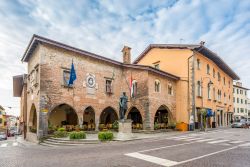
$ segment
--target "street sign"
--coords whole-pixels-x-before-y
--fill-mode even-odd
[[[47,114],[48,110],[49,109],[43,109],[40,111],[45,112],[46,112]]]

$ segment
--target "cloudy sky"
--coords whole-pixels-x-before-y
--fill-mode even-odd
[[[201,40],[206,41],[206,46],[221,56],[241,78],[244,86],[250,87],[250,1],[248,0],[183,0],[157,0],[153,1],[145,0],[105,0],[101,1],[89,0],[15,0],[0,0],[0,7],[0,105],[5,106],[11,106],[13,109],[6,109],[9,114],[19,114],[19,98],[12,98],[12,76],[24,73],[26,72],[26,63],[22,64],[20,60],[29,41],[33,34],[37,34],[46,37],[95,53],[117,60],[121,61],[121,48],[125,45],[132,47],[132,54],[133,61],[138,55],[149,43],[187,43],[198,44]]]

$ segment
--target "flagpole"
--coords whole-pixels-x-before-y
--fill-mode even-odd
[[[124,73],[124,70],[122,73],[125,79],[127,85],[130,91],[130,89],[129,84],[126,77]]]
[[[74,107],[74,84],[72,85],[73,91],[73,109]],[[72,59],[72,65],[73,63],[73,57]]]

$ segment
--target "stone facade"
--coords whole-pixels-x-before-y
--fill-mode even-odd
[[[176,84],[176,122],[182,122],[193,125],[197,129],[201,127],[202,123],[206,121],[206,127],[228,126],[232,118],[233,110],[233,80],[238,80],[240,79],[234,71],[216,54],[204,46],[204,42],[200,42],[202,43],[197,45],[183,44],[152,44],[147,47],[133,63],[140,65],[145,65],[155,67],[163,71],[168,72],[180,77]],[[201,114],[202,110],[206,112],[211,111],[213,112],[208,119],[203,121],[201,118]]]
[[[234,110],[234,115],[233,113],[234,120],[238,120],[249,117],[248,116],[248,98],[247,94],[248,88],[244,88],[240,82],[235,82],[233,86],[233,94]]]
[[[130,48],[126,47],[124,50],[128,53],[124,54],[126,62],[122,63],[107,59],[103,60],[96,55],[96,57],[90,57],[88,51],[85,55],[69,47],[63,47],[46,42],[41,42],[33,48],[32,53],[26,61],[28,63],[27,92],[23,88],[22,99],[22,106],[26,103],[27,107],[21,109],[24,116],[24,122],[27,122],[28,127],[34,126],[34,119],[31,119],[36,112],[37,118],[37,134],[38,138],[47,135],[48,129],[48,122],[51,112],[59,105],[66,104],[72,108],[76,112],[78,119],[78,124],[82,124],[85,109],[91,107],[94,111],[94,115],[95,129],[98,130],[101,115],[104,110],[109,107],[113,109],[119,117],[119,100],[122,92],[125,92],[129,98],[128,107],[125,117],[127,118],[129,112],[134,107],[138,109],[142,117],[143,129],[147,130],[154,129],[154,119],[157,111],[162,105],[169,113],[171,119],[175,120],[176,114],[176,84],[178,77],[156,69],[146,66],[135,65],[129,64],[130,58]],[[64,80],[65,71],[69,71],[72,63],[73,62],[77,77],[72,87],[65,85]],[[134,98],[130,97],[130,92],[131,80],[137,82],[136,94]],[[88,85],[87,79],[90,75],[94,79],[95,83],[92,87]],[[111,92],[107,92],[106,84],[107,80],[111,80]],[[156,81],[160,83],[159,91],[155,90]],[[172,86],[172,93],[168,93],[168,85]],[[27,128],[27,139],[31,130]],[[63,43],[59,45],[65,46]]]

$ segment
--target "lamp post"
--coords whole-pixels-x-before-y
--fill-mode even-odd
[[[201,77],[201,90],[202,104],[202,110],[204,108],[204,104],[203,89],[203,83],[204,79],[209,79],[208,85],[211,86],[209,85],[213,85],[213,83],[209,77]],[[201,120],[201,130],[203,130],[203,117],[201,112],[200,116]],[[210,90],[211,92],[211,89]]]

